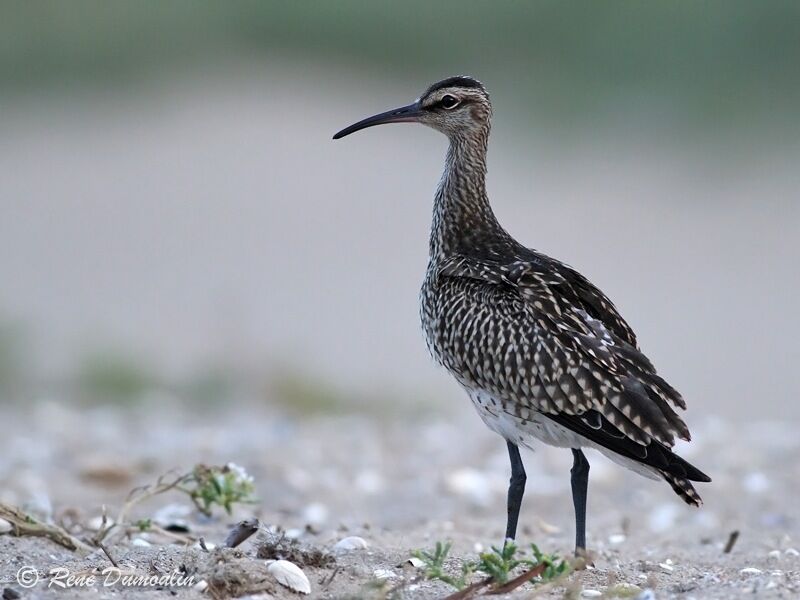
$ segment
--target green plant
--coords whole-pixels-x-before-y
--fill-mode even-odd
[[[530,552],[523,551],[510,539],[502,548],[492,547],[490,551],[480,553],[477,561],[468,561],[462,564],[460,574],[454,575],[446,570],[445,563],[452,547],[450,542],[437,542],[433,552],[417,550],[412,555],[422,561],[423,575],[425,579],[441,581],[461,591],[468,586],[493,586],[498,589],[508,583],[515,588],[530,579],[536,583],[548,582],[559,578],[570,572],[571,568],[570,564],[556,555],[542,553],[536,544],[531,544]],[[529,577],[519,576],[512,578],[512,573],[520,567],[524,567]],[[473,574],[482,574],[487,577],[483,582],[471,583],[470,579]],[[537,574],[530,573],[536,569]]]
[[[425,579],[441,581],[459,590],[464,588],[468,584],[467,579],[472,572],[472,563],[463,563],[461,574],[456,576],[446,573],[444,563],[452,547],[452,542],[444,542],[437,541],[433,553],[422,550],[417,550],[411,554],[422,561],[424,570],[423,575]]]
[[[255,490],[253,477],[248,474],[243,468],[233,463],[229,463],[223,467],[210,467],[203,465],[197,465],[191,474],[187,476],[178,488],[188,494],[196,506],[204,514],[210,517],[212,506],[217,505],[223,507],[227,513],[231,515],[233,503],[253,503],[257,500],[252,496]]]

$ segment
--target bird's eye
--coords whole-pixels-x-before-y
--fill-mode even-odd
[[[451,95],[444,95],[440,102],[441,106],[446,109],[451,109],[456,107],[459,103],[458,99]]]

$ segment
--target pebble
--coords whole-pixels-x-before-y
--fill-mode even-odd
[[[659,567],[664,571],[670,573],[674,572],[674,567],[671,565],[667,563],[659,563]]]
[[[756,568],[752,567],[748,567],[740,570],[740,574],[745,575],[755,575],[760,574],[762,573],[761,569]]]
[[[783,552],[788,556],[796,557],[800,556],[800,552],[797,549],[793,548],[788,548]]]
[[[276,560],[278,561],[268,562],[267,570],[275,579],[280,584],[292,590],[302,594],[309,594],[311,591],[310,583],[307,577],[304,573],[298,566],[291,562],[286,560]]]
[[[200,581],[196,583],[193,587],[193,590],[203,593],[208,587],[208,583],[204,580],[200,580]]]
[[[358,536],[350,536],[342,539],[334,545],[334,550],[338,552],[347,552],[356,550],[365,549],[368,547],[368,543],[362,538]]]
[[[636,596],[634,600],[656,600],[655,593],[650,589],[646,589]]]
[[[586,589],[581,592],[581,597],[588,598],[597,598],[602,596],[602,592],[592,589]]]
[[[12,531],[13,530],[13,526],[7,521],[3,519],[0,519],[0,534],[8,533]]]
[[[781,558],[782,554],[780,550],[773,550],[768,553],[768,558],[772,560],[776,560]]]
[[[421,568],[425,566],[425,561],[422,560],[417,557],[410,557],[405,563],[409,564],[415,568]]]

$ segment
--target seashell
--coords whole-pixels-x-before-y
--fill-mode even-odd
[[[760,569],[753,567],[748,567],[740,570],[740,574],[745,575],[757,575],[762,573],[761,569]]]
[[[672,565],[665,562],[666,563],[659,563],[659,567],[664,571],[668,573],[672,573],[674,571],[674,567]]]
[[[151,547],[152,545],[149,541],[145,539],[140,537],[132,538],[131,545],[139,547]]]
[[[311,590],[310,583],[307,577],[301,569],[295,564],[286,560],[278,560],[268,564],[267,570],[278,583],[292,590],[302,594],[309,594]]]
[[[417,557],[411,557],[403,564],[410,565],[415,568],[422,568],[424,567],[426,563],[422,560]]]
[[[338,552],[347,552],[355,550],[364,549],[368,547],[367,543],[363,538],[356,536],[347,536],[334,545],[334,550]]]
[[[800,551],[799,553],[797,549],[789,547],[783,552],[788,556],[796,557],[800,556]]]

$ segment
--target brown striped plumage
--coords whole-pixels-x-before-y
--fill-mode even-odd
[[[635,334],[611,302],[599,289],[571,267],[519,244],[498,224],[485,191],[486,157],[492,107],[483,85],[470,78],[452,78],[431,86],[415,104],[380,116],[382,120],[415,120],[444,132],[450,140],[443,177],[436,193],[430,242],[430,260],[421,293],[421,321],[430,352],[466,389],[487,424],[514,445],[530,446],[533,439],[570,448],[593,447],[643,474],[663,477],[687,503],[698,505],[702,502],[689,481],[710,481],[708,477],[671,451],[676,438],[690,440],[689,430],[675,409],[686,409],[681,395],[657,374],[652,364],[639,349]],[[369,119],[343,131],[342,135],[378,122]],[[512,511],[512,495],[509,491],[509,515]]]

